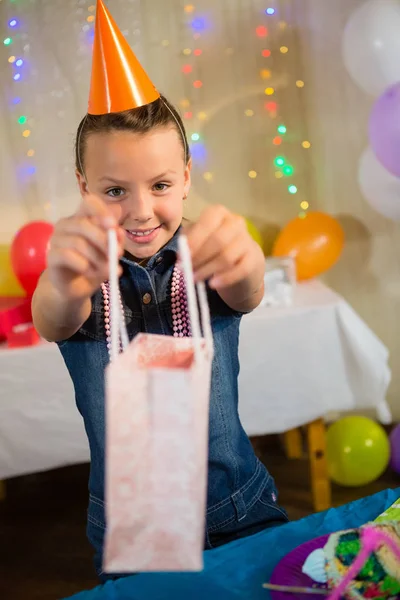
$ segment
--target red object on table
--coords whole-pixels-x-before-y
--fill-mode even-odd
[[[7,344],[8,348],[16,348],[30,346],[38,344],[40,341],[40,337],[38,333],[34,327],[32,323],[26,323],[14,327],[7,337]]]
[[[5,341],[16,326],[33,322],[32,321],[31,304],[31,298],[10,298],[0,297],[0,341]]]

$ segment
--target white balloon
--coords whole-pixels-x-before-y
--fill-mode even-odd
[[[400,81],[400,0],[369,0],[352,14],[345,28],[342,49],[344,62],[349,73],[354,80],[363,90],[375,96],[381,95],[390,85]]]
[[[361,190],[365,198],[373,209],[384,216],[395,221],[400,221],[400,179],[394,176],[385,169],[376,158],[372,149],[368,147],[361,156],[359,167],[358,179]]]

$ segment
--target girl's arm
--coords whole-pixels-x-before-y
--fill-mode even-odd
[[[32,315],[34,325],[40,336],[49,341],[56,342],[64,340],[69,338],[78,331],[85,321],[89,318],[91,310],[91,302],[90,298],[72,300],[66,296],[59,293],[49,279],[47,270],[41,276],[32,300]]]

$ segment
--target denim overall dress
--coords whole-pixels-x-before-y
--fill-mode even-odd
[[[287,522],[287,514],[277,503],[277,493],[273,479],[255,455],[251,444],[240,422],[238,411],[238,377],[239,371],[238,346],[241,315],[228,307],[215,291],[208,290],[215,353],[212,370],[209,430],[208,490],[205,541],[205,549],[211,549],[235,539],[255,533],[266,528]],[[77,407],[83,417],[90,447],[91,460],[89,483],[89,502],[87,522],[88,538],[95,550],[95,565],[97,573],[101,576],[102,553],[106,526],[104,496],[105,434],[105,402],[104,371],[109,359],[104,324],[104,310],[102,294],[100,290],[93,298],[91,315],[79,331],[69,339],[58,344],[74,385]],[[131,340],[139,332],[173,335],[170,297],[170,284],[177,251],[177,233],[168,244],[143,267],[126,258],[122,259],[123,274],[120,279],[120,287],[128,333]]]

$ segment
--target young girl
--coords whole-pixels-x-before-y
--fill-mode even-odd
[[[80,207],[74,215],[57,223],[48,255],[48,266],[41,278],[33,299],[33,317],[36,328],[43,337],[58,344],[74,384],[77,406],[83,417],[90,446],[91,459],[87,534],[95,550],[96,571],[101,575],[102,553],[105,528],[104,491],[105,429],[104,414],[104,370],[109,360],[105,319],[107,304],[103,283],[108,277],[107,229],[117,228],[120,258],[120,286],[125,318],[130,339],[140,332],[172,335],[189,332],[176,329],[171,310],[170,289],[177,252],[177,237],[181,228],[184,203],[189,193],[191,161],[184,127],[178,112],[158,93],[156,100],[131,109],[118,112],[104,110],[102,114],[88,114],[79,125],[76,144],[76,172],[82,200]],[[221,206],[212,206],[205,210],[198,221],[186,228],[196,278],[207,282],[215,350],[212,374],[209,431],[209,476],[205,548],[209,549],[287,521],[286,513],[277,505],[277,493],[271,476],[256,457],[238,417],[238,338],[241,315],[258,306],[263,294],[264,259],[261,250],[248,234],[244,220]]]

